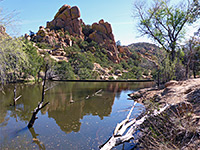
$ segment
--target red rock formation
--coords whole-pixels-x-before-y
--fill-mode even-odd
[[[33,36],[31,40],[37,42],[43,42],[47,43],[53,47],[59,48],[68,46],[72,46],[72,42],[71,37],[77,37],[82,39],[83,40],[94,41],[98,43],[101,47],[106,49],[107,50],[108,58],[115,63],[119,63],[122,59],[126,58],[131,55],[130,51],[127,49],[120,46],[117,47],[115,41],[114,36],[112,32],[112,28],[110,24],[102,19],[97,23],[93,23],[92,26],[88,25],[85,25],[81,18],[79,19],[81,15],[80,12],[79,8],[76,6],[72,7],[68,5],[63,5],[58,11],[54,17],[53,21],[47,22],[46,28],[42,26],[39,29],[39,30],[35,36]],[[118,54],[123,52],[123,58],[119,58]],[[89,49],[93,52],[95,52],[94,48],[87,48]],[[82,31],[82,26],[84,26],[84,31],[85,29],[84,35]]]
[[[82,27],[81,26],[82,20],[79,20],[80,15],[80,11],[78,7],[76,6],[72,7],[68,5],[63,5],[59,10],[52,21],[51,22],[47,22],[47,28],[48,28],[52,30],[62,29],[63,28],[71,34],[69,35],[77,36],[83,39]]]

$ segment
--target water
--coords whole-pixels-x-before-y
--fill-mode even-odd
[[[54,87],[46,91],[45,102],[49,101],[51,103],[40,111],[38,114],[38,118],[35,122],[33,128],[29,129],[26,127],[31,117],[33,111],[41,99],[42,84],[17,84],[17,95],[23,95],[17,102],[17,107],[9,106],[12,102],[14,85],[10,84],[4,90],[4,92],[0,92],[0,149],[48,149],[81,150],[98,149],[98,146],[102,144],[111,136],[116,124],[126,118],[128,112],[133,104],[133,101],[128,100],[127,94],[131,93],[141,88],[153,86],[152,82],[143,83],[129,82],[121,83],[115,82],[111,83],[105,82],[47,82],[47,87]],[[139,103],[135,109],[132,117],[136,117],[145,108]],[[115,149],[121,149],[120,145]],[[73,100],[73,104],[69,102]]]

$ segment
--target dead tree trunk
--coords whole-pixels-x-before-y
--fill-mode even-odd
[[[151,116],[156,116],[163,112],[164,111],[168,108],[169,108],[169,105],[167,105],[159,110],[159,111],[156,110],[152,113],[154,114],[147,114],[143,116],[143,117],[139,119],[133,118],[130,119],[130,116],[137,102],[135,102],[128,115],[127,118],[117,125],[113,133],[113,135],[102,145],[98,147],[102,150],[109,150],[116,146],[128,141],[132,139],[134,139],[134,134],[137,130],[138,128],[145,120]]]
[[[14,89],[13,93],[14,91],[13,104],[10,104],[10,106],[16,106],[16,101],[20,99],[22,95],[21,95],[16,98],[16,94],[17,96],[16,91],[16,84]]]
[[[35,120],[38,119],[37,114],[38,112],[48,104],[50,103],[48,102],[46,102],[43,106],[45,92],[45,88],[46,76],[48,68],[48,65],[46,65],[45,74],[45,76],[43,80],[42,94],[42,98],[40,103],[38,105],[34,110],[30,121],[29,120],[28,128],[31,128],[34,124]]]

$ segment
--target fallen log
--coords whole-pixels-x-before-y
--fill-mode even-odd
[[[154,112],[152,114],[148,113],[141,118],[140,119],[132,118],[130,120],[130,116],[137,102],[134,102],[134,104],[129,113],[127,116],[127,118],[117,125],[113,133],[113,135],[102,145],[98,147],[102,150],[109,150],[118,145],[122,144],[122,143],[130,141],[132,139],[134,139],[134,133],[136,133],[140,125],[147,119],[152,116],[156,116],[158,115],[167,109],[170,105],[167,104],[167,105],[159,110],[160,111],[154,110]]]

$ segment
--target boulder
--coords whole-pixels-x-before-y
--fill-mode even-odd
[[[31,39],[30,35],[27,34],[27,32],[24,37],[25,37],[25,40],[26,38],[29,42]]]
[[[80,11],[78,7],[76,6],[75,6],[70,9],[71,13],[71,17],[72,19],[76,19],[80,17]]]
[[[96,31],[95,31],[89,35],[89,38],[94,41],[98,43],[99,43],[99,44],[104,42],[104,40],[101,34],[100,34]]]
[[[107,33],[106,28],[102,25],[101,24],[93,23],[92,25],[92,29],[100,32],[106,34]]]
[[[5,33],[6,31],[5,27],[1,25],[0,26],[0,33]]]
[[[168,87],[176,85],[178,82],[179,81],[172,80],[170,81],[166,83],[165,82],[165,87]]]
[[[63,13],[61,14],[56,18],[58,18],[65,22],[67,21],[67,18],[65,14]]]
[[[118,56],[113,53],[109,51],[107,51],[107,56],[108,54],[109,59],[115,63],[119,63],[119,59]]]
[[[64,28],[65,24],[65,23],[62,19],[58,18],[56,22],[56,27],[59,28]]]
[[[64,10],[69,9],[72,7],[66,4],[62,6],[59,10],[54,17],[55,20]]]
[[[66,17],[67,18],[71,18],[71,13],[70,8],[66,8],[63,12],[62,15],[63,13]]]
[[[52,30],[63,29],[67,30],[70,34],[70,35],[77,36],[83,39],[84,37],[82,32],[81,23],[82,21],[79,20],[80,15],[80,11],[78,7],[76,6],[72,7],[68,5],[63,5],[56,14],[54,18],[51,22],[47,22],[47,26],[46,27]]]
[[[38,36],[45,37],[47,34],[46,30],[42,27],[40,27],[39,31],[37,33]]]
[[[112,29],[111,24],[110,24],[107,22],[103,23],[103,25],[104,25],[106,29],[108,34],[112,34]]]

